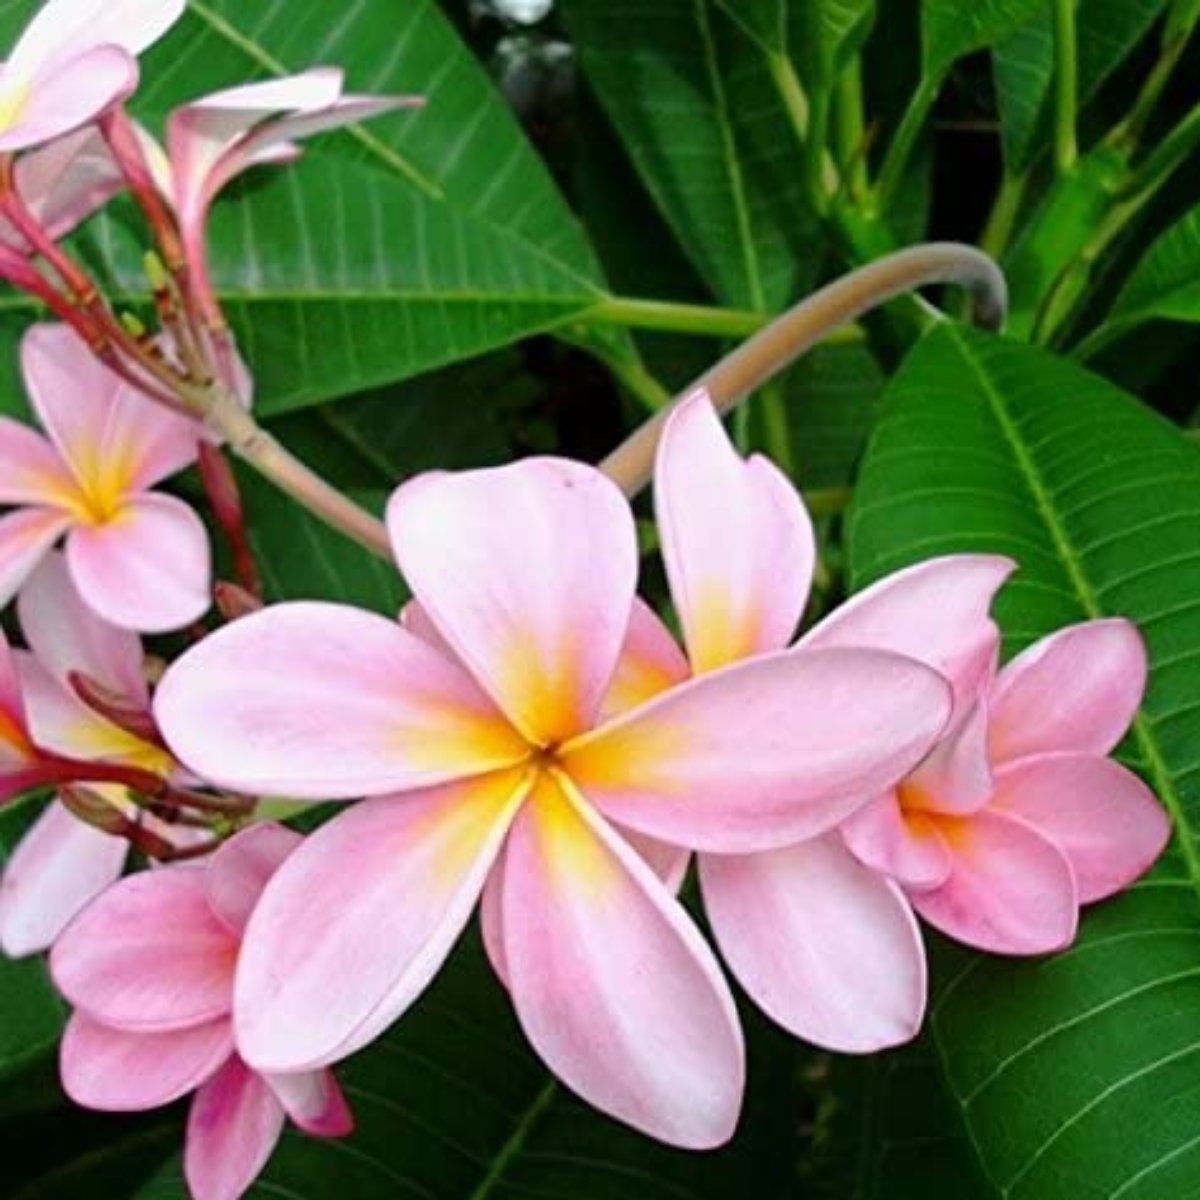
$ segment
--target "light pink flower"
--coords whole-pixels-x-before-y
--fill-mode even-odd
[[[139,1111],[159,1107],[195,1091],[188,1118],[184,1162],[186,1180],[194,1200],[235,1200],[250,1186],[275,1147],[286,1115],[307,1133],[328,1138],[348,1134],[353,1122],[338,1084],[327,1070],[278,1075],[251,1071],[235,1051],[231,1015],[235,966],[245,925],[266,882],[301,841],[300,835],[277,825],[262,823],[230,839],[201,867],[169,867],[124,878],[87,906],[55,944],[50,961],[54,983],[75,1008],[62,1040],[60,1064],[64,1090],[80,1105],[105,1111]]]
[[[610,480],[582,464],[544,457],[493,470],[420,476],[395,492],[387,514],[396,557],[420,605],[405,627],[379,616],[331,604],[289,603],[243,617],[191,649],[168,672],[155,697],[159,724],[179,759],[206,778],[247,791],[312,798],[372,796],[319,829],[274,878],[251,922],[237,978],[235,1014],[240,1050],[260,1070],[301,1069],[334,1062],[369,1042],[403,1013],[437,972],[488,883],[489,938],[529,1041],[556,1073],[592,1104],[665,1141],[696,1148],[721,1143],[734,1129],[743,1089],[743,1048],[735,1010],[713,955],[659,876],[608,822],[616,820],[636,836],[727,851],[775,847],[830,828],[918,762],[940,732],[949,710],[948,688],[935,672],[897,656],[868,650],[772,655],[685,683],[606,720],[605,700],[615,685],[629,701],[656,676],[642,640],[656,637],[652,616],[634,598],[638,559],[632,511]]]
[[[859,860],[899,881],[919,915],[950,937],[988,951],[1019,955],[1044,953],[1065,947],[1075,938],[1079,906],[1103,899],[1126,887],[1152,865],[1170,838],[1169,818],[1148,787],[1131,771],[1107,757],[1133,720],[1146,683],[1146,653],[1136,628],[1126,620],[1108,619],[1070,626],[1037,642],[996,674],[991,668],[951,734],[911,776],[845,825],[845,839]]]
[[[935,923],[990,948],[1002,948],[981,934],[989,919],[1013,930],[1025,923],[1026,947],[1056,948],[1074,933],[1075,891],[1065,855],[1030,826],[1033,792],[1020,777],[994,788],[982,746],[977,703],[993,672],[999,634],[987,612],[993,596],[1013,567],[1009,559],[965,554],[936,559],[888,576],[835,612],[796,644],[796,657],[837,647],[869,646],[923,660],[951,682],[955,704],[946,739],[898,789],[850,818],[844,827],[853,855],[838,832],[755,855],[703,854],[698,867],[706,911],[729,966],[755,1000],[780,1023],[807,1040],[841,1051],[866,1052],[909,1039],[919,1028],[925,1001],[925,952],[904,891],[932,883],[948,884],[950,845],[961,848],[955,880],[939,900],[911,893],[919,909]],[[740,459],[705,395],[682,403],[665,429],[656,469],[656,503],[669,579],[693,667],[699,672],[779,649],[789,641],[807,601],[814,553],[812,529],[800,498],[782,474],[762,458]],[[1110,864],[1109,886],[1121,886],[1148,865],[1162,844],[1165,824],[1161,810],[1137,780],[1115,764],[1069,764],[1061,759],[1036,769],[1058,784],[1079,765],[1063,821],[1074,822],[1090,807],[1095,837],[1088,850]],[[1080,711],[1059,691],[1077,726],[1092,724],[1092,752],[1104,753],[1128,721],[1140,695],[1144,669],[1136,655],[1105,657],[1102,683],[1076,659],[1070,664],[1077,680],[1097,681],[1098,692],[1081,683]],[[990,804],[975,836],[960,838],[961,817],[944,817],[949,840],[933,831],[935,797],[959,812]],[[1052,696],[1022,694],[1030,728],[1050,721]],[[1014,784],[1022,784],[1026,811],[999,815]],[[1136,637],[1125,623],[1109,624],[1125,640]],[[1044,749],[1078,749],[1052,737]],[[932,857],[937,874],[925,877]]]
[[[15,660],[3,629],[0,627],[0,802],[6,801],[39,781],[32,769],[40,757],[31,739],[26,711]]]
[[[138,77],[136,55],[163,35],[184,11],[184,0],[49,0],[35,15],[0,68],[0,154],[12,153],[49,141],[89,123],[133,92]]]
[[[63,557],[55,552],[42,563],[23,587],[17,604],[20,623],[29,652],[16,651],[17,669],[26,705],[29,731],[40,747],[76,760],[109,762],[136,767],[166,778],[176,773],[176,764],[164,747],[118,726],[81,701],[68,680],[72,672],[82,673],[125,702],[131,711],[149,709],[149,692],[143,673],[143,652],[137,636],[105,623],[84,604],[70,580]],[[58,800],[54,799],[14,849],[0,876],[0,948],[11,957],[45,951],[79,909],[121,875],[130,843],[79,820]],[[166,841],[192,841],[147,813],[138,813],[123,786],[97,783],[88,788],[122,814],[135,815]]]
[[[26,332],[21,347],[22,369],[34,408],[48,438],[11,419],[0,418],[0,504],[20,506],[0,519],[0,603],[6,603],[56,542],[65,535],[68,570],[84,601],[105,620],[124,628],[154,633],[179,628],[198,618],[209,605],[210,553],[207,534],[198,516],[182,500],[150,491],[154,484],[191,463],[198,453],[199,426],[140,395],[91,355],[84,343],[65,325],[38,325]]]
[[[156,184],[176,212],[194,285],[206,304],[214,305],[203,236],[209,208],[217,194],[236,176],[256,165],[291,162],[300,155],[298,140],[373,117],[397,108],[419,104],[418,98],[343,94],[343,71],[335,68],[315,68],[296,75],[249,84],[217,92],[176,109],[167,120],[165,151],[146,131],[141,131],[143,149]]]

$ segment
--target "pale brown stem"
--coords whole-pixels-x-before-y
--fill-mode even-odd
[[[928,243],[891,254],[846,275],[805,298],[704,373],[677,396],[673,402],[649,419],[599,465],[601,470],[616,482],[629,497],[637,494],[650,481],[655,453],[666,421],[676,402],[700,389],[707,390],[720,413],[729,412],[750,393],[774,377],[831,332],[901,294],[934,284],[957,284],[972,293],[974,320],[984,327],[998,329],[1004,322],[1008,294],[1003,274],[992,259],[972,246],[955,243]]]

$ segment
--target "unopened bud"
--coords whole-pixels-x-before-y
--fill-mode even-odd
[[[63,805],[75,816],[85,823],[103,832],[118,836],[125,836],[126,829],[131,823],[128,817],[107,801],[103,796],[89,788],[75,784],[59,786],[58,796]]]
[[[68,673],[68,681],[78,697],[91,709],[122,729],[143,741],[161,745],[161,738],[154,718],[147,708],[132,703],[124,696],[82,672],[72,671]]]
[[[264,607],[263,602],[246,589],[230,581],[218,581],[214,587],[214,598],[217,609],[228,623],[260,610]]]

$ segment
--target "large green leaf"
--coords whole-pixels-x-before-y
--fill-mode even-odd
[[[632,6],[622,0],[570,0],[563,6],[571,36],[578,47],[587,76],[648,190],[703,279],[725,303],[762,310],[774,309],[806,290],[814,278],[813,219],[804,198],[800,147],[768,68],[761,42],[712,0],[652,0]]]
[[[411,375],[578,318],[603,295],[604,279],[580,228],[507,106],[433,0],[348,6],[334,15],[323,5],[248,4],[233,0],[190,0],[186,16],[146,57],[135,109],[155,128],[171,106],[216,88],[322,63],[343,65],[353,90],[423,94],[427,105],[313,143],[301,165],[283,170],[264,169],[216,206],[211,223],[212,272],[258,378],[261,411],[276,411]],[[142,295],[137,224],[122,214],[97,222],[84,242],[88,260],[115,259],[116,290]],[[12,0],[0,7],[0,45],[9,40],[35,5],[29,0]],[[24,301],[5,306],[10,319],[27,322],[31,308]]]
[[[1200,322],[1200,208],[1195,208],[1157,239],[1138,263],[1115,300],[1106,322],[1084,345],[1090,353],[1120,335],[1149,320],[1160,319],[1193,323]]]
[[[707,1156],[668,1149],[594,1113],[551,1080],[525,1045],[503,991],[491,975],[474,937],[460,947],[428,993],[384,1038],[338,1069],[357,1120],[356,1132],[345,1142],[317,1141],[289,1132],[250,1197],[322,1200],[339,1195],[361,1200],[511,1200],[522,1196],[576,1200],[722,1200],[735,1195],[786,1196],[792,1171],[789,1092],[792,1055],[785,1039],[755,1022],[751,1093],[741,1133],[730,1147]],[[182,1194],[177,1162],[138,1195],[139,1200],[175,1200]]]
[[[995,84],[1006,163],[1011,171],[1021,171],[1048,142],[1052,87],[1054,71],[1053,16],[1050,5],[1045,5],[1025,27],[996,43],[994,51]],[[1078,101],[1084,106],[1109,76],[1135,48],[1167,5],[1168,0],[1080,0],[1076,16],[1077,38]]]
[[[1022,27],[1039,8],[1044,6],[1045,0],[923,0],[921,10],[922,38],[922,69],[926,79],[941,79],[955,61],[972,52],[992,45],[1005,36]]]
[[[1195,1114],[1200,1094],[1200,853],[1196,844],[1200,788],[1200,456],[1178,431],[1108,383],[1048,354],[958,327],[942,326],[919,345],[894,381],[863,468],[849,531],[852,572],[857,586],[916,559],[954,551],[989,550],[1013,555],[1021,568],[996,605],[1009,653],[1065,623],[1119,613],[1138,622],[1152,662],[1149,691],[1124,751],[1168,807],[1176,827],[1173,844],[1149,876],[1118,898],[1091,909],[1074,948],[1039,962],[1016,962],[963,953],[941,960],[928,1025],[948,1086],[996,1195],[1011,1200],[1158,1200],[1194,1194],[1200,1163]]]

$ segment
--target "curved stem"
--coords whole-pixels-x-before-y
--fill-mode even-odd
[[[734,408],[746,395],[779,373],[829,332],[897,296],[928,284],[951,283],[967,288],[972,295],[975,321],[989,328],[1002,326],[1008,300],[1003,274],[993,260],[974,247],[953,243],[931,243],[898,251],[838,279],[794,306],[684,389],[681,396],[702,388],[708,391],[722,414]],[[671,410],[670,406],[652,417],[601,463],[601,469],[631,496],[641,490],[651,478],[653,460],[665,421]]]

